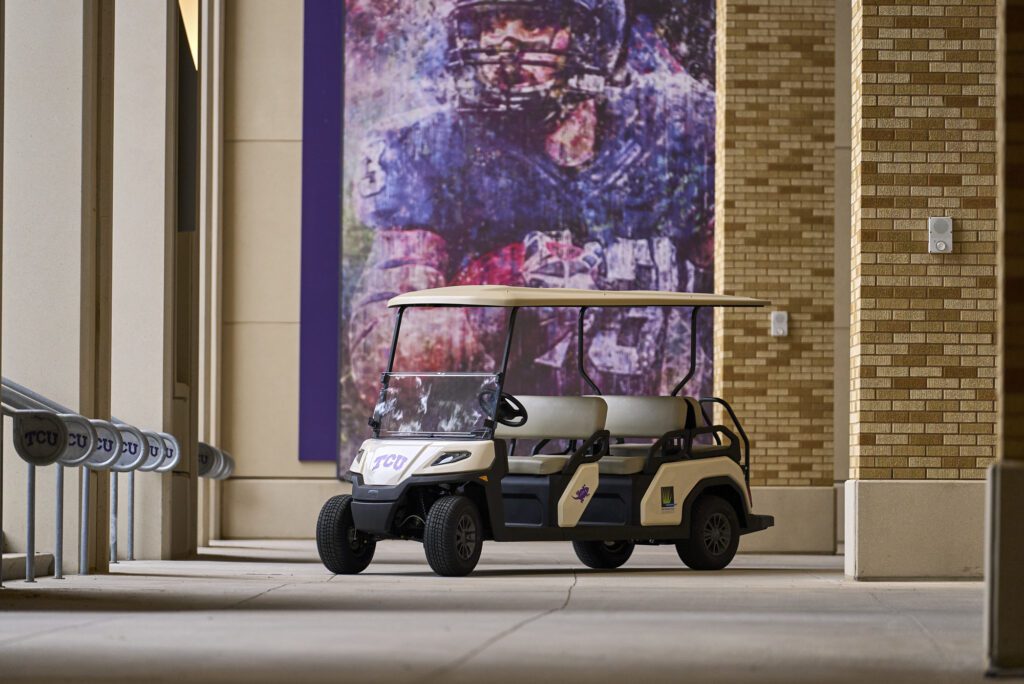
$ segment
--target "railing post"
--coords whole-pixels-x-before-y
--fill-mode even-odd
[[[64,483],[65,467],[59,463],[56,466],[56,482],[55,539],[54,568],[54,579],[63,579],[62,567],[63,561],[63,511]]]
[[[30,464],[28,468],[27,489],[26,553],[25,583],[35,583],[35,500],[36,478],[36,467]]]
[[[0,589],[4,588],[3,587],[2,548],[3,544],[2,534],[3,524],[3,488],[4,454],[3,440],[4,432],[4,422],[2,416],[0,416]],[[0,31],[0,45],[3,40],[2,31]],[[2,25],[3,19],[0,15],[0,25]],[[2,140],[0,140],[0,149],[2,149]],[[0,78],[2,78],[2,70],[0,70]],[[0,5],[2,5],[2,0],[0,0]],[[0,60],[2,60],[2,55],[0,55]]]
[[[135,506],[134,502],[135,498],[135,471],[129,472],[128,487],[128,504],[127,523],[128,527],[127,532],[127,560],[134,560],[134,516]]]
[[[115,565],[118,561],[117,556],[118,516],[118,472],[112,471],[110,474],[110,504],[109,537],[110,562]]]
[[[81,480],[82,484],[79,541],[79,575],[89,575],[88,556],[88,523],[90,491],[90,475],[89,468],[81,468]]]

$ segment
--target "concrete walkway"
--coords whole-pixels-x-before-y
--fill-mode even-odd
[[[686,571],[670,547],[640,547],[624,569],[605,573],[583,569],[567,544],[487,544],[478,571],[468,578],[446,579],[431,575],[418,544],[392,541],[379,545],[375,563],[360,577],[331,577],[317,561],[312,542],[234,542],[207,549],[197,561],[119,563],[113,575],[10,583],[0,594],[0,682],[310,682],[468,682],[493,683],[708,682],[928,682],[982,682],[982,584],[978,583],[857,583],[844,580],[841,557],[743,556],[721,574]]]

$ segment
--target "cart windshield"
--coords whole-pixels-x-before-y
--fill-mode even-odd
[[[381,397],[375,408],[373,417],[381,437],[462,438],[484,439],[490,437],[489,419],[494,415],[500,377],[497,373],[409,372],[383,373]]]

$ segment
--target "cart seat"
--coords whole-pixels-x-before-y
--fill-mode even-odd
[[[630,456],[615,455],[603,456],[598,462],[599,473],[613,475],[631,475],[640,473],[643,471],[646,460],[646,455]],[[642,453],[646,454],[646,450],[650,445],[628,445],[631,446],[640,446],[646,449]]]
[[[599,462],[600,472],[604,474],[625,475],[631,475],[641,473],[646,463],[648,454],[652,445],[651,443],[629,443],[625,444],[610,444],[610,455],[603,458]]]
[[[614,444],[610,446],[610,455],[604,457],[598,462],[600,474],[629,475],[642,473],[651,444],[632,444]],[[721,451],[722,447],[711,445],[694,444],[691,449],[692,454],[697,456],[714,451]]]
[[[608,407],[606,426],[612,438],[645,438],[652,441],[647,443],[611,444],[610,454],[599,461],[599,469],[602,474],[630,475],[642,472],[652,442],[667,433],[693,426],[697,418],[694,414],[694,401],[682,397],[620,396],[601,396]]]
[[[566,397],[523,395],[515,395],[526,410],[528,418],[521,427],[510,427],[499,424],[495,431],[495,438],[510,439],[586,440],[604,428],[608,406],[598,397]],[[510,456],[508,460],[510,474],[549,475],[560,472],[569,460],[569,455],[537,455],[533,456]]]
[[[509,473],[521,475],[551,475],[561,472],[570,458],[568,455],[534,455],[532,456],[517,456],[509,457]]]
[[[694,416],[694,405],[696,401],[688,398],[671,396],[601,396],[607,407],[607,416],[605,427],[613,438],[640,438],[657,439],[669,432],[695,426],[698,416]]]

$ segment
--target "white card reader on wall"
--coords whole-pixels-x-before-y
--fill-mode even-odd
[[[771,314],[771,336],[776,337],[784,337],[788,336],[788,312],[784,311],[773,311]]]
[[[929,253],[938,254],[952,253],[953,249],[953,220],[949,217],[930,217],[928,220],[929,244]]]

